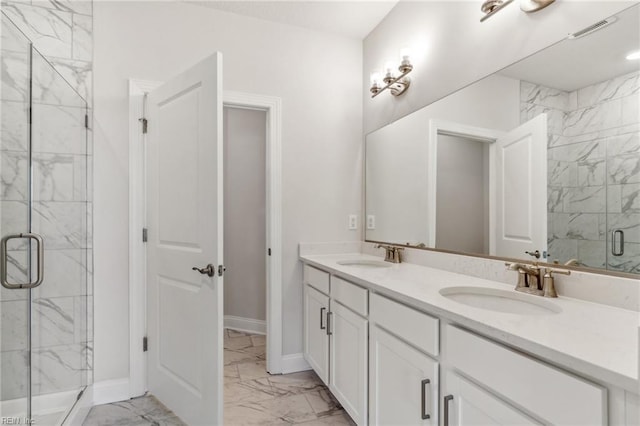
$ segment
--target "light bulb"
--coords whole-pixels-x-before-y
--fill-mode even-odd
[[[384,67],[386,75],[387,74],[393,74],[394,68],[395,68],[393,63],[392,61],[388,61],[386,62]]]
[[[371,85],[378,85],[381,80],[381,76],[380,72],[374,72],[370,74]]]
[[[626,56],[626,59],[629,60],[636,60],[640,59],[640,50],[631,53]]]
[[[400,57],[401,61],[409,61],[411,56],[411,50],[409,47],[405,47],[400,50]]]

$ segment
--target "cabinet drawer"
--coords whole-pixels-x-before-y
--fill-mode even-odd
[[[331,298],[334,299],[355,312],[363,316],[367,316],[368,310],[368,290],[346,281],[333,275],[331,278]]]
[[[455,327],[447,325],[444,331],[445,335],[444,354],[452,366],[507,399],[544,419],[544,423],[557,424],[578,424],[601,425],[607,424],[606,398],[606,389],[552,367],[493,342]]]
[[[387,330],[428,354],[435,356],[439,355],[439,320],[414,309],[391,300],[377,294],[371,294],[370,299],[370,320],[376,323]]]
[[[328,295],[329,293],[329,273],[315,268],[308,265],[304,265],[304,281],[318,290]]]

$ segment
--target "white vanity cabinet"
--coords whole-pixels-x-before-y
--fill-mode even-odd
[[[490,425],[497,426],[530,425],[540,425],[543,424],[534,420],[489,392],[458,375],[450,371],[446,371],[443,378],[443,405],[442,409],[443,417],[442,426]]]
[[[437,356],[439,343],[439,320],[409,307],[377,294],[370,294],[370,335],[369,354],[370,360],[369,375],[370,425],[438,425],[439,378],[438,362],[428,355]]]
[[[368,321],[364,318],[332,299],[330,317],[330,373],[329,388],[332,393],[355,422],[359,425],[367,425],[367,397],[368,365],[367,361]]]
[[[304,310],[305,314],[304,333],[304,351],[306,360],[323,382],[328,385],[329,373],[329,336],[327,332],[327,312],[329,312],[329,297],[323,294],[308,284],[304,286]]]
[[[452,426],[479,425],[587,425],[638,426],[640,417],[640,397],[635,392],[596,383],[537,358],[512,345],[516,349],[465,329],[465,320],[455,321],[444,313],[436,317],[431,310],[419,310],[401,294],[380,294],[372,284],[371,290],[314,267],[304,265],[304,302],[305,313],[304,338],[305,358],[358,425],[429,425]]]
[[[448,368],[444,375],[441,394],[443,398],[443,426],[487,424],[505,425],[520,424],[589,425],[608,425],[607,392],[605,388],[553,367],[494,342],[451,325],[444,325],[443,330],[443,358],[447,361]],[[483,387],[474,386],[472,382],[479,383]]]
[[[367,425],[368,409],[367,386],[368,380],[368,290],[334,276],[330,278],[328,273],[306,265],[304,269],[304,307],[305,311],[304,338],[304,355],[306,360],[355,422],[359,425]]]

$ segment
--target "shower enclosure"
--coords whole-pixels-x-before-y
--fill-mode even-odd
[[[2,18],[0,112],[0,233],[1,241],[0,274],[2,281],[0,297],[0,416],[3,424],[26,424],[32,420],[35,424],[46,425],[62,423],[91,379],[91,332],[88,321],[91,296],[90,275],[91,247],[88,166],[91,153],[87,151],[87,104],[3,13]]]

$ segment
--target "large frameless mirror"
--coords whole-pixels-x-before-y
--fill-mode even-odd
[[[564,40],[415,112],[366,136],[366,240],[486,256],[533,260],[638,274],[640,269],[640,61],[629,55],[640,50],[640,6],[636,5],[609,19],[609,24],[594,31]]]

